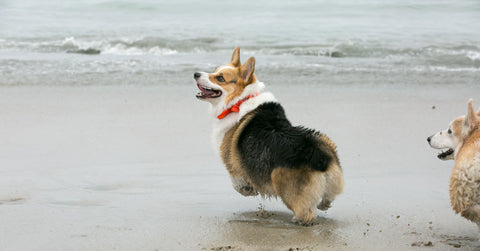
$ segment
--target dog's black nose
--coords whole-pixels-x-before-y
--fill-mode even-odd
[[[196,81],[199,77],[200,79],[201,74],[197,72],[195,73],[194,74],[194,78]]]
[[[427,142],[430,143],[432,136],[431,136],[427,138]]]

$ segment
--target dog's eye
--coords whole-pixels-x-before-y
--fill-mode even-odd
[[[225,82],[225,78],[224,80],[223,76],[218,76],[216,77],[217,81],[221,82]]]
[[[447,134],[452,134],[452,130],[450,129],[449,128],[447,132],[449,133]]]

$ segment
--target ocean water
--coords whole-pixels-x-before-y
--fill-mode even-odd
[[[235,45],[241,47],[243,61],[252,56],[256,57],[256,73],[260,80],[277,84],[345,84],[362,85],[455,84],[476,85],[480,83],[480,2],[473,0],[448,1],[444,0],[404,1],[400,0],[290,1],[285,0],[271,1],[195,1],[191,0],[169,1],[142,0],[102,1],[25,0],[21,1],[0,0],[0,85],[164,85],[191,84],[194,71],[209,71],[227,62]]]

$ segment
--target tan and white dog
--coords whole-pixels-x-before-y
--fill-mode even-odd
[[[197,72],[193,75],[200,92],[195,96],[201,100],[208,101],[211,105],[211,112],[215,118],[214,129],[214,140],[224,163],[230,175],[234,189],[244,196],[255,196],[259,194],[265,197],[280,197],[286,206],[295,213],[294,221],[306,225],[311,224],[316,214],[315,209],[327,210],[336,196],[342,192],[344,186],[343,175],[336,152],[336,146],[325,134],[299,126],[292,126],[286,117],[283,109],[271,93],[264,91],[264,84],[257,79],[254,73],[255,65],[255,59],[251,56],[243,66],[240,62],[240,51],[238,46],[233,52],[229,63],[216,69],[213,73]]]
[[[451,174],[449,191],[451,204],[455,212],[460,214],[465,218],[477,224],[480,232],[480,110],[475,114],[471,99],[468,104],[468,110],[467,115],[458,117],[451,122],[448,129],[439,132],[427,138],[427,140],[432,148],[441,149],[447,149],[438,154],[438,158],[444,160],[455,159],[455,165]]]

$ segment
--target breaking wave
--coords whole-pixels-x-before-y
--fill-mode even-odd
[[[340,60],[347,59],[372,59],[381,62],[397,63],[409,65],[413,60],[421,65],[435,67],[439,69],[471,69],[475,70],[480,69],[480,46],[470,44],[451,46],[426,46],[415,48],[411,48],[371,41],[357,40],[350,40],[311,44],[279,44],[279,42],[267,42],[259,43],[255,41],[250,43],[256,45],[242,45],[242,51],[247,54],[256,55],[279,56],[284,60],[300,62],[315,60],[314,57],[331,58]],[[19,51],[27,51],[39,53],[70,53],[88,55],[107,55],[136,56],[140,55],[165,56],[181,54],[189,55],[214,54],[222,55],[226,53],[230,53],[235,43],[216,38],[206,37],[179,40],[156,37],[128,38],[103,39],[84,37],[67,37],[59,39],[51,39],[39,38],[28,40],[0,39],[0,49]],[[208,57],[212,55],[204,55]]]
[[[32,40],[14,41],[16,40],[0,40],[0,48],[5,49],[9,49],[26,50],[38,52],[60,52],[84,54],[91,55],[104,54],[127,55],[167,55],[176,54],[180,52],[186,52],[207,51],[211,49],[209,45],[216,41],[215,39],[205,38],[193,39],[176,41],[159,38],[154,38],[150,37],[137,39],[125,38],[106,40],[99,40],[84,38],[67,37],[63,39],[51,40],[45,39],[44,41]]]
[[[38,52],[58,52],[75,53],[91,55],[105,54],[128,55],[170,55],[180,53],[202,53],[220,51],[231,51],[234,43],[228,43],[220,39],[207,37],[190,39],[175,40],[156,37],[107,39],[96,39],[67,37],[62,39],[25,40],[21,41],[0,39],[0,49],[9,49],[26,50]],[[480,47],[476,45],[467,45],[447,47],[427,46],[416,48],[404,48],[367,41],[342,41],[322,44],[291,44],[279,45],[274,43],[252,46],[246,45],[242,46],[242,50],[254,54],[304,56],[317,56],[337,58],[384,58],[400,56],[421,57],[442,60],[459,60],[480,61]]]

